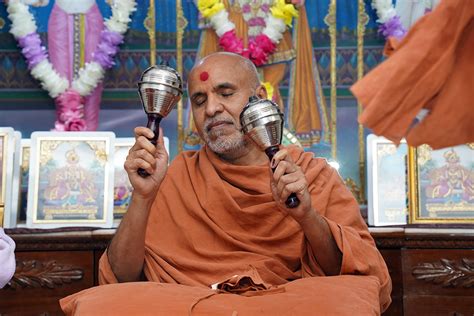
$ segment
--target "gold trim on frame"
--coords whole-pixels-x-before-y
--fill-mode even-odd
[[[419,197],[419,193],[420,185],[418,181],[419,176],[418,173],[418,163],[422,160],[429,160],[430,153],[427,145],[423,145],[417,148],[408,145],[407,167],[408,171],[408,187],[409,209],[409,224],[414,224],[474,224],[474,218],[428,218],[419,216],[420,209],[419,206],[420,202]]]
[[[95,151],[99,161],[104,159],[107,160],[110,155],[109,149],[110,145],[110,139],[102,137],[77,137],[73,138],[65,136],[51,136],[47,137],[36,137],[36,151],[34,172],[32,175],[30,170],[30,177],[33,177],[34,183],[33,188],[34,192],[33,205],[33,215],[32,224],[49,224],[72,223],[89,223],[98,224],[107,222],[109,197],[109,173],[114,171],[113,168],[105,168],[103,192],[104,196],[103,205],[103,219],[81,219],[55,220],[51,219],[39,220],[38,217],[39,177],[40,165],[44,160],[48,153],[43,153],[42,146],[42,141],[48,141],[53,142],[53,146],[47,149],[54,148],[64,142],[84,142],[90,145],[90,142],[101,141],[104,143],[104,148],[96,148],[90,147]],[[93,210],[87,211],[86,209],[85,213],[93,215]],[[32,143],[30,148],[34,148]],[[46,214],[45,218],[49,216]]]
[[[330,44],[330,73],[331,91],[330,89],[331,123],[330,129],[331,137],[331,148],[332,158],[337,161],[337,89],[336,85],[337,81],[337,76],[336,60],[337,54],[336,50],[337,44],[336,16],[336,0],[330,0],[329,10],[328,13],[324,19],[325,24],[329,26]]]
[[[176,0],[176,36],[177,56],[176,60],[177,64],[177,71],[183,76],[183,69],[182,54],[183,46],[182,44],[184,31],[188,23],[184,15],[182,4],[182,0]],[[182,97],[177,105],[177,122],[178,144],[178,153],[182,152],[184,139],[183,116],[183,102]]]

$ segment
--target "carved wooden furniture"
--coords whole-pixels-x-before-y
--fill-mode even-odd
[[[391,273],[393,283],[392,304],[384,315],[446,315],[469,316],[474,314],[474,229],[448,229],[373,228],[371,231]],[[0,315],[61,315],[58,299],[97,284],[97,272],[98,260],[113,235],[114,230],[73,231],[46,233],[33,233],[27,230],[16,229],[6,231],[16,242],[17,269],[14,277],[7,288],[0,290]]]

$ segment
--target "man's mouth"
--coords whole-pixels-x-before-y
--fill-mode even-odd
[[[208,132],[212,130],[213,128],[217,128],[222,127],[228,125],[233,125],[233,123],[232,122],[224,121],[216,121],[218,122],[209,123],[211,124],[207,125],[206,129]]]

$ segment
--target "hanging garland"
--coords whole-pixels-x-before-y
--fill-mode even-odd
[[[114,64],[113,59],[118,50],[118,45],[123,42],[123,34],[127,31],[131,13],[136,10],[136,2],[132,0],[116,0],[112,8],[112,17],[104,22],[106,28],[101,32],[99,43],[95,51],[92,55],[92,60],[79,70],[77,78],[72,82],[58,74],[48,59],[46,48],[42,46],[34,16],[29,11],[28,6],[17,0],[10,0],[7,5],[8,16],[12,23],[10,32],[18,41],[33,77],[41,82],[41,85],[55,101],[57,105],[57,120],[55,124],[55,130],[62,131],[72,131],[85,130],[84,111],[83,106],[85,97],[91,94],[103,78],[106,69],[111,68]]]
[[[228,14],[222,0],[198,0],[198,7],[199,11],[204,18],[208,18],[212,26],[219,38],[219,44],[225,51],[239,54],[251,60],[256,66],[260,66],[266,63],[270,55],[273,54],[287,27],[291,27],[293,18],[299,15],[294,5],[286,3],[285,0],[277,0],[275,4],[270,8],[270,13],[265,20],[265,26],[261,34],[249,40],[248,48],[244,48],[242,39],[237,37],[235,30],[235,24],[228,19]]]
[[[397,13],[395,9],[392,4],[392,0],[372,0],[372,6],[376,11],[378,17],[377,22],[381,24],[379,27],[379,32],[387,39],[390,37],[394,37],[400,41],[405,35],[407,31],[403,26]]]

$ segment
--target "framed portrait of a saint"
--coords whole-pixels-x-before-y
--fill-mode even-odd
[[[129,180],[128,175],[124,168],[124,164],[129,151],[135,142],[135,138],[117,138],[115,142],[114,165],[114,207],[113,211],[114,217],[114,226],[118,224],[127,210],[130,203],[132,191],[132,186]]]
[[[367,171],[368,179],[367,183],[368,195],[368,219],[369,225],[376,226],[403,225],[407,223],[407,205],[406,168],[407,144],[403,140],[398,147],[388,139],[371,134],[367,138]]]
[[[84,226],[110,228],[113,222],[113,183],[114,179],[113,162],[114,145],[115,135],[110,132],[36,132],[31,135],[27,215],[27,227],[46,228],[73,226]]]
[[[461,224],[474,223],[474,144],[469,144],[435,150],[426,145],[415,148],[409,147],[409,190],[410,212],[410,223],[430,223],[443,224],[454,223]]]
[[[123,216],[126,212],[130,203],[133,188],[131,184],[127,173],[123,167],[129,151],[135,142],[135,138],[116,138],[115,142],[114,165],[114,208],[113,212],[114,216],[114,226],[118,226],[119,223]],[[164,145],[169,154],[169,139],[164,136]]]
[[[13,165],[15,146],[15,137],[13,128],[7,127],[2,127],[0,130],[0,227],[10,227],[10,214],[12,198]]]

